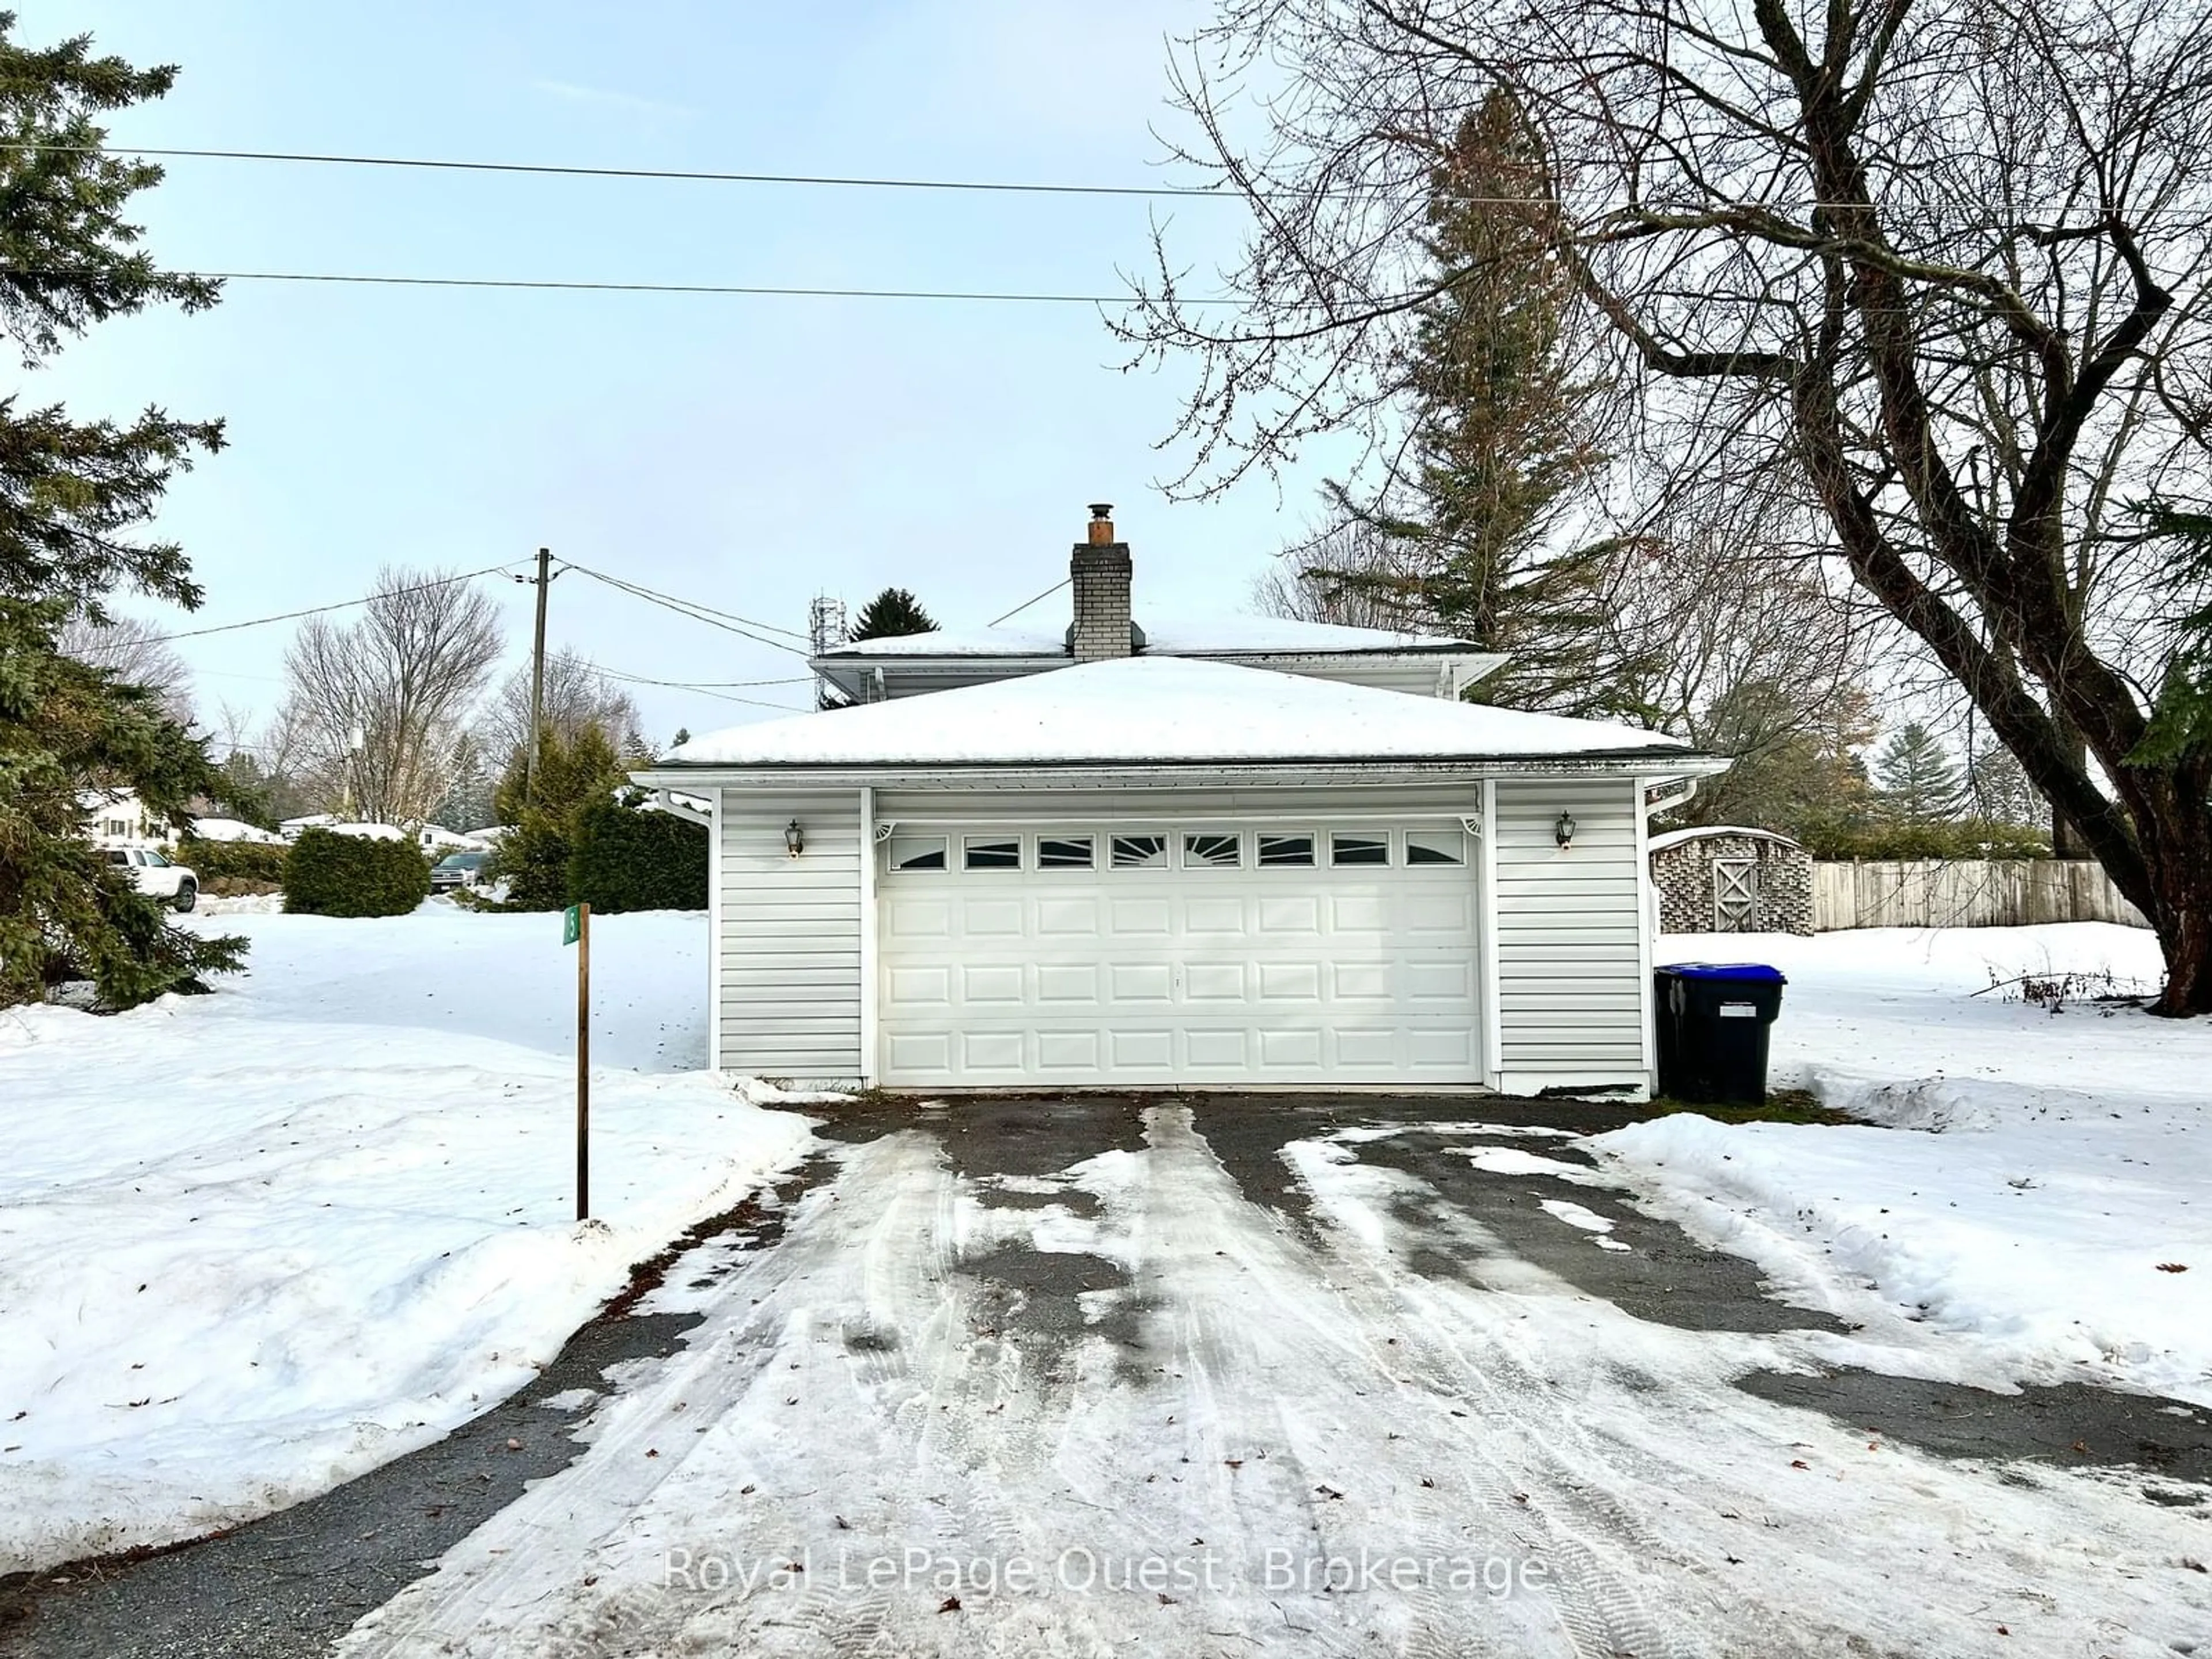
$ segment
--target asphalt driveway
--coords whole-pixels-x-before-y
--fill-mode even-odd
[[[56,1655],[346,1654],[1039,1653],[1765,1654],[2212,1651],[2212,1425],[2189,1407],[2088,1388],[1994,1395],[1884,1374],[1875,1337],[1765,1296],[1753,1269],[1644,1215],[1577,1141],[1630,1113],[1583,1103],[1199,1099],[981,1102],[851,1111],[824,1128],[832,1149],[765,1210],[683,1255],[642,1309],[588,1329],[540,1386],[445,1445],[232,1536],[147,1562],[21,1586],[0,1652]]]

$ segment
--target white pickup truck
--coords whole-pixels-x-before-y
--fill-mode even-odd
[[[139,892],[167,901],[178,912],[191,912],[196,905],[198,885],[197,875],[191,868],[171,862],[157,850],[136,848],[110,848],[106,855],[109,865],[128,869]]]

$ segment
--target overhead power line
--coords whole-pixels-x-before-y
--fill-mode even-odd
[[[1360,193],[1349,186],[1315,191],[1291,185],[1251,190],[1224,186],[915,178],[889,175],[789,173],[739,170],[665,168],[276,150],[130,145],[110,143],[97,146],[0,141],[0,148],[33,153],[125,155],[162,159],[223,160],[393,170],[932,192],[1205,200],[1235,204],[1321,197],[1344,199]],[[1964,230],[2008,230],[2065,220],[2070,204],[2053,202],[2021,218],[1963,223],[1954,228]],[[1685,212],[1705,207],[1763,207],[1807,212],[1825,206],[1856,207],[1856,203],[1828,204],[1814,198],[1784,198],[1771,202],[1727,202],[1684,204]],[[1559,202],[1546,195],[1455,197],[1466,205],[1553,208]],[[2191,208],[2152,209],[2132,216],[2147,222],[2178,218],[2194,222],[2202,216]]]
[[[702,690],[721,690],[768,688],[814,684],[814,676],[792,676],[731,682],[703,682],[645,679],[641,677],[625,675],[621,677],[646,684],[664,684],[682,689]]]
[[[211,281],[466,289],[661,294],[665,295],[1085,305],[1124,305],[1132,295],[1029,291],[859,288],[823,286],[548,279],[259,270],[172,270],[164,276]],[[89,274],[75,269],[0,265],[0,274],[20,277],[64,279]],[[1249,307],[1254,302],[1231,297],[1198,296],[1180,301],[1185,306]]]
[[[566,566],[607,586],[681,615],[765,646],[805,658],[809,649],[767,636],[769,632],[787,634],[794,639],[805,639],[802,635],[670,595],[580,565],[571,564]]]
[[[824,286],[482,277],[331,272],[194,270],[166,271],[167,276],[214,281],[465,289],[661,294],[666,295],[1084,305],[1125,305],[1133,297],[1128,294],[836,287]],[[87,274],[72,269],[4,266],[0,270],[8,276],[63,279]],[[1246,307],[1251,302],[1230,297],[1198,297],[1182,301],[1184,305]]]
[[[758,698],[738,696],[716,689],[713,683],[690,683],[650,678],[603,668],[597,671],[608,678],[628,684],[684,690],[729,703],[768,708],[789,713],[806,713],[805,708]],[[768,682],[763,684],[811,684],[811,676],[797,681]]]
[[[580,573],[617,585],[653,599],[678,604],[727,621],[799,641],[808,641],[810,637],[805,633],[763,622],[699,602],[682,599],[624,579],[617,579],[580,565],[568,564]]]
[[[486,575],[503,572],[525,561],[513,561],[481,569],[396,588],[387,589],[349,600],[225,624],[177,632],[148,640],[147,643],[163,643],[225,633],[337,611],[373,603],[378,599],[447,586]]]
[[[606,179],[925,191],[1243,200],[1239,192],[1210,186],[1073,184],[1052,182],[932,179],[887,176],[811,174],[578,165],[327,153],[168,147],[12,143],[6,147],[27,151],[122,154],[159,158],[229,160],[381,168]]]

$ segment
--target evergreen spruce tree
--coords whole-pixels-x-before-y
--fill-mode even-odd
[[[1895,822],[1916,827],[1951,821],[1959,816],[1965,801],[1965,786],[1957,767],[1924,725],[1914,721],[1905,726],[1878,755],[1872,768],[1885,812]]]
[[[908,589],[889,586],[864,605],[847,630],[848,642],[937,632],[939,626]],[[817,696],[817,708],[827,710],[848,706],[851,700],[823,682]]]
[[[1339,508],[1380,532],[1394,556],[1367,569],[1311,571],[1310,579],[1381,600],[1409,626],[1455,632],[1513,657],[1470,694],[1482,700],[1583,715],[1644,715],[1635,689],[1657,646],[1638,641],[1625,649],[1614,635],[1616,574],[1631,550],[1616,538],[1571,545],[1574,502],[1591,491],[1607,458],[1594,442],[1589,410],[1599,387],[1571,379],[1568,326],[1574,300],[1571,280],[1551,250],[1551,189],[1540,145],[1511,98],[1495,93],[1462,121],[1450,149],[1433,171],[1424,246],[1439,289],[1424,306],[1405,380],[1413,407],[1412,499],[1374,511],[1360,507],[1340,484],[1329,487]]]
[[[892,586],[883,590],[860,610],[848,634],[853,642],[878,638],[909,635],[938,631],[938,625],[908,590]]]
[[[180,547],[138,537],[174,474],[222,442],[221,423],[183,422],[151,409],[128,423],[71,421],[58,404],[26,408],[15,392],[0,398],[0,1006],[37,998],[56,981],[89,976],[109,1004],[126,1006],[238,965],[244,941],[203,937],[173,926],[83,839],[87,789],[132,788],[152,812],[179,817],[192,796],[225,793],[203,744],[161,712],[158,695],[62,654],[58,635],[74,619],[104,619],[103,599],[122,588],[193,609],[202,598]],[[125,214],[131,198],[161,179],[159,167],[106,155],[97,116],[166,94],[176,72],[93,55],[89,36],[39,50],[15,42],[14,14],[0,12],[0,331],[32,371],[98,323],[164,303],[197,311],[217,300],[214,283],[157,270]]]
[[[2183,509],[2159,501],[2141,514],[2150,532],[2164,539],[2171,550],[2168,575],[2171,589],[2184,608],[2176,649],[2162,669],[2149,727],[2130,764],[2185,764],[2212,772],[2212,514]]]
[[[526,802],[522,756],[515,757],[494,799],[498,822],[514,827],[499,842],[486,874],[507,884],[507,907],[516,910],[561,909],[574,901],[569,871],[576,827],[582,812],[593,803],[615,798],[627,783],[627,769],[611,741],[596,724],[586,724],[571,736],[550,729],[540,735],[534,800]]]
[[[1990,741],[1974,750],[1968,757],[1965,782],[1967,801],[1977,817],[1994,824],[2028,830],[2048,828],[2049,806],[2035,791],[2017,758],[1999,743]]]
[[[495,796],[498,781],[486,763],[481,744],[473,735],[464,732],[455,743],[453,762],[453,779],[430,815],[431,821],[450,830],[464,832],[483,829],[495,822]]]
[[[1747,825],[1776,830],[1809,843],[1826,843],[1863,825],[1873,804],[1865,769],[1854,751],[1871,741],[1878,729],[1867,695],[1854,690],[1839,698],[1826,720],[1808,722],[1796,719],[1792,688],[1759,680],[1738,686],[1714,706],[1698,736],[1700,746],[1734,758],[1729,770],[1704,781],[1679,818],[1682,823],[1705,825]]]

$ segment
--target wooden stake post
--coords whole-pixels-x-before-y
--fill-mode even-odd
[[[569,908],[564,914],[564,945],[573,943],[578,946],[578,977],[575,1107],[576,1155],[576,1216],[580,1222],[589,1217],[589,1168],[588,1148],[589,1097],[589,932],[590,911],[588,904],[581,903]]]

